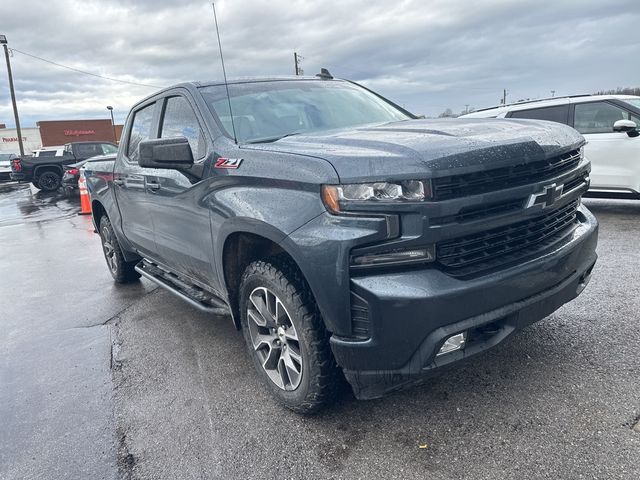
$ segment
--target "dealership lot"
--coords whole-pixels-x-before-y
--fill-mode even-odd
[[[640,312],[640,251],[636,242],[640,233],[640,202],[585,200],[600,221],[599,261],[586,293],[548,318],[466,365],[439,374],[429,384],[375,401],[357,402],[348,393],[331,409],[311,418],[298,417],[276,404],[261,385],[245,352],[243,340],[228,318],[210,318],[146,281],[126,286],[113,285],[89,218],[77,216],[78,201],[58,194],[43,194],[26,185],[0,184],[0,243],[2,250],[0,285],[4,300],[0,317],[0,478],[435,478],[639,478],[640,432],[632,429],[640,419],[639,376]]]

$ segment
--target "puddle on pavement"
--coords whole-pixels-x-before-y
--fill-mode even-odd
[[[75,215],[79,210],[79,198],[76,191],[68,195],[61,189],[56,192],[43,192],[28,184],[13,183],[0,183],[0,227],[3,226],[46,221]]]

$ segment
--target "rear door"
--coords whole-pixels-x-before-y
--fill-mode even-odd
[[[591,183],[591,189],[625,190],[638,188],[637,179],[640,175],[640,137],[633,138],[623,132],[613,132],[613,125],[616,121],[625,119],[634,121],[640,126],[640,119],[634,114],[614,104],[604,101],[594,101],[596,102],[575,103],[573,107],[573,126],[584,136],[588,143],[585,147],[585,156],[592,162]]]
[[[151,212],[155,229],[155,239],[159,255],[171,269],[211,286],[214,278],[212,264],[212,247],[209,211],[200,201],[204,193],[205,188],[196,172],[211,151],[203,131],[204,122],[198,113],[187,92],[177,90],[167,96],[163,101],[159,133],[159,138],[187,137],[196,166],[186,171],[174,169],[155,169],[152,176],[147,177],[147,190]]]
[[[138,250],[142,255],[152,258],[157,258],[154,234],[154,228],[149,201],[149,196],[146,190],[146,175],[155,176],[155,170],[140,167],[138,163],[139,154],[138,145],[141,141],[152,138],[157,138],[159,112],[157,103],[153,101],[142,106],[132,113],[132,118],[128,125],[126,140],[127,144],[122,155],[118,155],[114,172],[114,187],[122,220],[122,229],[126,237]]]

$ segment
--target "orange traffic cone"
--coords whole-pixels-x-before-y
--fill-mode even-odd
[[[86,180],[84,175],[84,171],[81,171],[79,176],[78,185],[80,194],[80,198],[81,210],[78,215],[86,215],[92,213],[90,197],[87,189]]]

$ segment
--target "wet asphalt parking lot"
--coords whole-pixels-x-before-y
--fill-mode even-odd
[[[577,300],[471,362],[435,376],[428,384],[375,401],[359,402],[346,393],[335,406],[313,417],[300,417],[277,405],[258,381],[244,349],[243,339],[227,318],[210,318],[145,280],[129,286],[113,285],[89,217],[77,216],[78,200],[59,194],[44,194],[26,185],[0,184],[0,463],[0,479],[172,479],[193,478],[260,479],[640,479],[640,421],[640,202],[585,200],[600,221],[599,259],[590,286]]]

